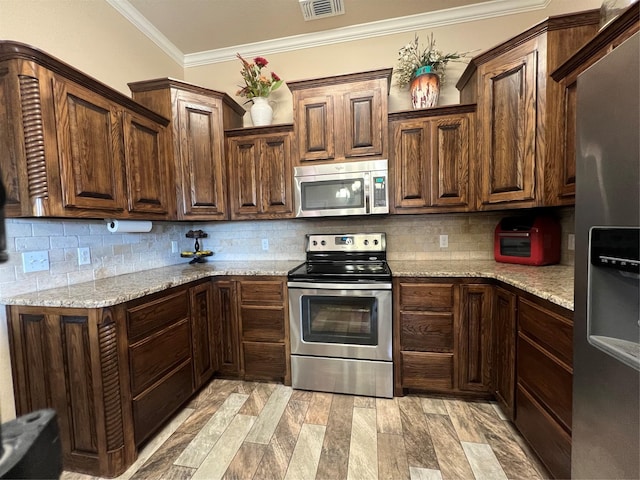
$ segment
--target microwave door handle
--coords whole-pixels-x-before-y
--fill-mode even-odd
[[[370,196],[371,188],[371,176],[368,172],[364,174],[364,205],[366,214],[370,214],[371,212]]]

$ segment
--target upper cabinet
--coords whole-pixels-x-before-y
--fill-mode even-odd
[[[559,204],[551,199],[550,191],[555,189],[555,171],[560,158],[560,148],[556,134],[564,120],[563,97],[561,87],[551,79],[549,74],[596,33],[600,17],[598,10],[551,17],[519,35],[472,59],[457,85],[463,102],[478,102],[477,154],[477,173],[479,180],[479,210],[532,207]]]
[[[293,218],[291,147],[293,129],[291,125],[280,125],[276,126],[231,130],[226,132],[227,138],[227,167],[229,182],[229,192],[231,219]]]
[[[392,212],[398,214],[411,214],[435,212],[456,212],[469,210],[472,186],[469,168],[470,160],[473,156],[476,105],[454,106],[394,113],[389,115],[390,159],[390,168],[394,190]]]
[[[388,93],[392,69],[383,69],[374,71],[286,83],[293,95],[294,147],[294,165],[300,165],[312,162],[325,163],[336,161],[361,160],[365,158],[387,158]]]
[[[562,93],[562,106],[564,110],[564,121],[554,133],[559,149],[559,161],[553,164],[550,178],[555,179],[555,183],[551,184],[548,201],[560,204],[573,204],[575,195],[576,149],[576,89],[578,75],[628,38],[640,30],[640,5],[637,1],[603,29],[597,35],[554,71],[551,75],[554,80],[559,83]]]
[[[173,167],[171,174],[176,180],[178,219],[189,220],[224,220],[229,218],[227,203],[227,179],[224,161],[224,129],[241,127],[245,110],[226,94],[169,78],[129,83],[134,100],[171,119],[171,138],[168,144],[170,163]]]
[[[175,202],[169,193],[170,189],[165,139],[168,120],[66,64],[32,47],[15,42],[1,41],[0,46],[0,145],[0,168],[7,191],[6,216],[11,217],[63,217],[168,219],[174,216]]]

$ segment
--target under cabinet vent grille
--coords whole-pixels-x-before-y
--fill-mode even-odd
[[[345,13],[343,0],[299,0],[305,21],[340,15]]]

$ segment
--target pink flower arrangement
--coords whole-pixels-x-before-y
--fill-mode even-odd
[[[267,97],[273,91],[280,87],[284,83],[275,72],[271,72],[270,76],[263,74],[262,69],[267,66],[269,62],[263,57],[255,57],[251,64],[239,54],[236,54],[243,66],[240,72],[245,83],[236,93],[236,95],[248,98],[249,100],[255,97]]]

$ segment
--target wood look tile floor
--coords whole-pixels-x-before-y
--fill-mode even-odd
[[[548,479],[547,473],[510,422],[506,420],[495,403],[416,395],[385,399],[295,390],[278,384],[215,379],[209,384],[166,424],[141,450],[137,460],[119,479],[294,480],[360,480],[383,479],[422,480],[453,479]],[[97,478],[65,471],[62,480],[87,480]]]

